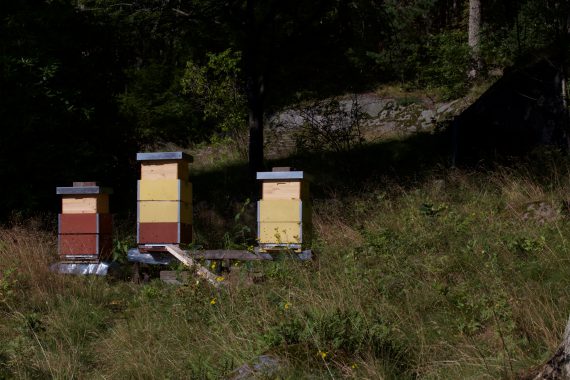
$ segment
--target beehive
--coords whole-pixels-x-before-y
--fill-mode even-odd
[[[101,187],[95,182],[74,182],[72,187],[56,187],[56,193],[62,196],[62,211],[58,216],[58,251],[62,259],[70,261],[103,261],[110,258],[112,251],[112,216],[109,212],[109,195],[113,190]]]
[[[192,162],[192,157],[182,152],[162,152],[160,153],[137,153],[137,159],[141,166],[141,175],[138,181],[137,192],[137,244],[187,244],[192,242],[192,186],[189,180],[189,163]]]
[[[260,248],[267,250],[283,248],[287,248],[299,250],[310,241],[311,229],[311,208],[309,200],[309,186],[306,177],[302,171],[287,171],[287,168],[277,168],[270,172],[257,172],[257,179],[262,181],[262,199],[258,201],[257,216],[257,236]]]

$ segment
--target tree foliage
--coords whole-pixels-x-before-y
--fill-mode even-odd
[[[313,1],[241,0],[131,0],[13,0],[0,3],[0,116],[4,132],[0,144],[0,171],[18,190],[6,190],[1,213],[16,208],[32,208],[49,199],[53,186],[84,178],[131,180],[134,165],[132,155],[136,150],[164,140],[186,145],[245,130],[255,107],[261,128],[264,114],[307,99],[311,101],[355,91],[372,89],[379,84],[396,82],[407,88],[440,88],[447,97],[461,96],[469,88],[467,36],[468,0],[317,0]],[[482,3],[481,59],[483,72],[501,70],[522,58],[550,50],[567,62],[569,2],[559,0],[489,0]]]
[[[243,132],[245,126],[246,102],[243,89],[243,81],[241,75],[241,54],[228,49],[218,54],[212,53],[207,53],[207,62],[203,67],[191,61],[187,62],[182,80],[183,92],[192,95],[193,100],[202,111],[204,121],[209,122],[217,133],[236,133]]]

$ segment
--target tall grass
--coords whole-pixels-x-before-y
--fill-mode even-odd
[[[566,207],[570,186],[568,174],[561,169],[537,176],[526,170],[501,169],[490,172],[441,170],[415,186],[372,185],[346,198],[331,193],[314,204],[317,260],[307,263],[288,261],[236,265],[227,276],[231,285],[219,292],[193,280],[181,287],[167,286],[155,280],[141,286],[113,279],[55,275],[46,268],[55,258],[55,238],[51,234],[19,227],[0,231],[0,378],[226,378],[237,368],[265,353],[277,357],[281,365],[272,376],[287,378],[515,378],[544,361],[558,345],[570,307],[567,292],[570,280],[568,235],[570,228]],[[206,227],[198,233],[208,236]]]

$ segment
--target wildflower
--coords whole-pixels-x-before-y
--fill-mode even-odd
[[[292,305],[288,302],[286,302],[283,307],[284,307],[285,310],[290,309],[288,308]]]
[[[358,365],[355,363],[354,362],[351,366],[352,369],[354,369],[358,368]]]
[[[318,354],[324,361],[327,356],[327,352],[325,352],[320,350],[319,349]]]
[[[216,262],[212,262],[212,264],[210,266],[212,270],[216,269]]]
[[[211,299],[210,303],[211,305],[215,305],[217,301],[216,297],[215,297]]]
[[[224,281],[224,277],[222,276],[217,276],[216,279],[217,282],[221,282]]]

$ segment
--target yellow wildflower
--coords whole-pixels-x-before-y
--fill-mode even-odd
[[[318,353],[323,360],[327,357],[327,352],[326,352],[319,350]]]
[[[211,305],[215,305],[216,303],[216,297],[215,297],[211,299],[210,303]]]
[[[284,309],[286,310],[290,308],[289,307],[292,305],[288,302],[287,301],[284,305]]]
[[[222,276],[217,276],[216,279],[217,282],[221,282],[224,281],[224,277]]]

